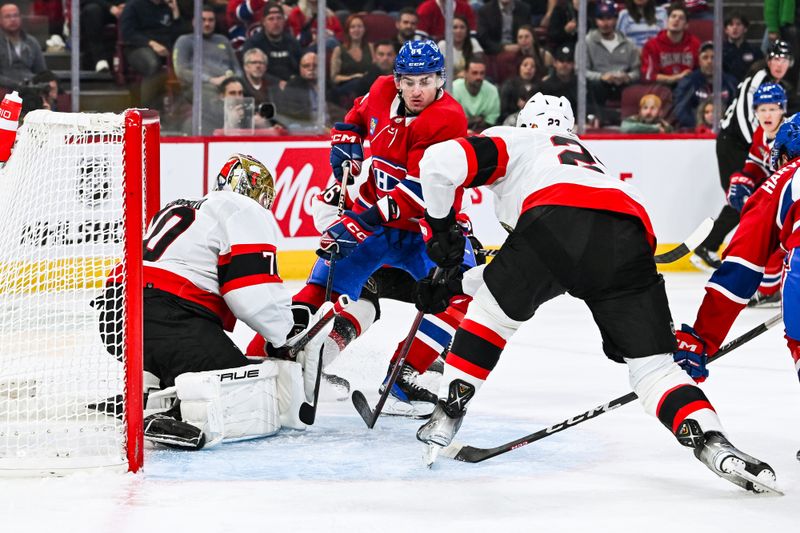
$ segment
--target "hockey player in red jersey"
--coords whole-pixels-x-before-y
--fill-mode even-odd
[[[358,98],[342,123],[337,123],[331,133],[331,165],[337,182],[343,182],[343,165],[348,164],[353,174],[358,174],[363,160],[362,141],[370,140],[372,161],[368,177],[360,187],[353,206],[323,232],[316,262],[306,285],[293,299],[293,311],[297,328],[305,327],[309,316],[323,303],[329,268],[327,260],[332,256],[337,257],[332,294],[347,294],[354,301],[335,321],[333,331],[325,343],[324,367],[328,365],[344,347],[367,329],[376,318],[377,306],[363,291],[372,274],[385,265],[405,270],[415,279],[424,278],[434,265],[426,255],[417,220],[425,212],[419,176],[419,162],[427,146],[466,134],[466,118],[460,105],[444,90],[444,58],[433,41],[406,42],[395,60],[394,75],[379,77],[365,96]],[[398,381],[398,390],[392,390],[401,399],[434,400],[414,384],[418,372],[423,371],[447,345],[460,317],[443,313],[426,321],[420,328],[431,342],[425,346],[418,345],[420,358],[410,357]],[[476,265],[471,246],[462,252],[465,268]],[[248,353],[262,352],[263,340],[255,338],[248,348]]]
[[[780,169],[763,182],[744,206],[740,223],[724,253],[722,264],[709,279],[705,289],[706,293],[692,328],[686,325],[677,334],[681,350],[676,353],[676,358],[699,382],[709,376],[706,367],[707,355],[716,353],[736,318],[758,287],[768,260],[777,252],[784,252],[784,277],[782,283],[783,314],[787,343],[800,379],[800,254],[797,250],[800,245],[800,183],[793,180],[800,168],[800,119],[796,115],[779,129],[772,148],[772,164]]]
[[[718,475],[749,490],[761,491],[776,480],[770,466],[739,451],[728,442],[717,414],[704,393],[672,359],[676,346],[663,278],[657,271],[653,256],[655,238],[649,217],[635,188],[609,174],[602,163],[571,132],[574,120],[568,100],[536,93],[519,114],[517,127],[495,127],[484,131],[482,136],[465,137],[428,148],[420,166],[423,191],[427,200],[425,219],[428,254],[442,268],[452,267],[462,243],[453,221],[454,192],[460,187],[485,186],[495,194],[495,210],[501,223],[513,230],[483,274],[484,284],[478,289],[455,336],[447,357],[438,402],[430,420],[418,430],[417,437],[432,455],[452,441],[473,398],[496,365],[509,338],[545,302],[565,292],[586,302],[601,333],[605,355],[614,361],[627,363],[631,384],[648,413],[655,415],[677,438],[682,445],[692,448],[696,457]]]
[[[770,152],[775,137],[784,120],[787,102],[786,93],[780,84],[767,82],[759,86],[753,96],[753,106],[759,125],[753,134],[750,150],[742,170],[731,175],[727,196],[728,204],[740,213],[745,202],[752,194],[776,169],[772,168]],[[783,254],[779,251],[768,262],[758,291],[748,303],[748,307],[780,307],[780,284],[783,265]]]

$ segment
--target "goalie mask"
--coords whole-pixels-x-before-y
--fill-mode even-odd
[[[539,128],[571,132],[574,125],[574,115],[570,102],[564,96],[558,97],[538,92],[528,100],[518,115],[516,125],[518,127]]]
[[[255,200],[266,209],[270,208],[275,196],[274,180],[270,172],[262,163],[252,156],[243,154],[233,154],[224,164],[217,177],[217,183],[215,189],[219,191],[225,190],[242,194]]]

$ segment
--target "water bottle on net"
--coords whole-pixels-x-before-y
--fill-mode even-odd
[[[0,105],[0,165],[4,165],[9,159],[15,141],[22,104],[22,99],[15,90],[5,96]]]

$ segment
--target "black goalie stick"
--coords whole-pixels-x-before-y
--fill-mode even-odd
[[[458,443],[453,443],[439,451],[438,455],[469,463],[478,463],[540,440],[627,404],[638,398],[637,394],[632,391],[625,395],[546,428],[540,430],[515,440],[492,448],[480,448]],[[779,314],[745,333],[722,347],[712,356],[708,360],[709,364],[760,335],[781,321],[783,315]]]
[[[410,350],[411,345],[422,321],[424,314],[422,311],[418,311],[402,347],[397,360],[395,362],[389,375],[384,384],[384,388],[374,410],[370,408],[368,401],[362,392],[358,390],[354,391],[351,398],[354,406],[357,411],[369,428],[373,428],[394,385],[404,364],[406,358]],[[442,275],[443,270],[437,267],[433,276],[433,280],[437,280]]]
[[[665,264],[677,261],[691,252],[704,241],[713,227],[714,219],[710,217],[704,220],[685,240],[685,241],[676,247],[663,253],[655,255],[654,259],[657,264]],[[499,251],[498,249],[476,249],[475,254],[487,257],[496,256]]]

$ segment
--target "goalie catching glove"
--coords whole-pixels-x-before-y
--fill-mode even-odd
[[[709,373],[706,367],[708,359],[706,351],[705,343],[692,327],[683,324],[680,330],[676,332],[676,337],[678,348],[673,355],[674,360],[695,382],[700,383],[704,381],[708,377]]]
[[[426,245],[427,252],[431,260],[441,268],[448,269],[461,265],[463,260],[466,240],[462,228],[457,224],[455,212],[452,208],[447,216],[441,219],[433,217],[426,211],[424,220],[420,221],[421,232]]]

